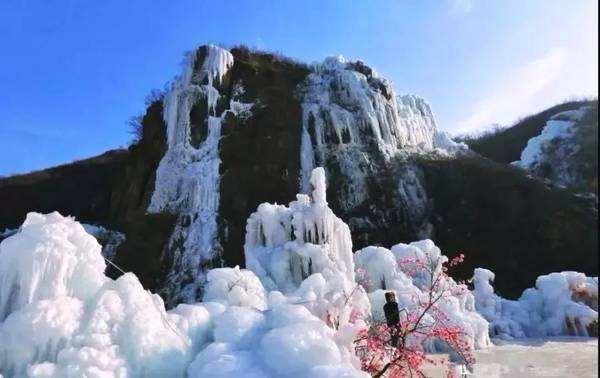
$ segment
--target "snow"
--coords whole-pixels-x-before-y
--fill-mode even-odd
[[[526,289],[518,300],[507,300],[496,295],[490,283],[494,280],[494,273],[486,269],[476,268],[473,280],[475,288],[474,292],[477,310],[490,322],[490,333],[495,336],[501,337],[506,339],[528,337],[558,336],[565,335],[588,336],[588,328],[593,322],[598,320],[597,308],[598,304],[598,277],[586,277],[583,273],[571,272],[553,273],[538,277],[534,288]]]

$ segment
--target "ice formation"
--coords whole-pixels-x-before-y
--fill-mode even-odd
[[[354,256],[357,269],[362,272],[360,280],[368,293],[373,311],[374,320],[384,321],[383,307],[385,303],[385,292],[394,291],[400,308],[409,311],[416,309],[419,298],[425,302],[430,277],[423,265],[431,267],[434,272],[439,272],[442,268],[442,264],[448,260],[430,239],[406,244],[396,244],[391,250],[381,247],[370,246],[356,252]],[[488,323],[482,316],[475,311],[474,296],[466,290],[459,290],[458,284],[448,277],[440,286],[439,290],[443,290],[449,293],[438,302],[439,307],[447,317],[449,324],[462,327],[467,337],[466,341],[474,348],[483,348],[489,346]],[[441,347],[434,343],[427,346],[430,350],[435,350]]]
[[[227,112],[247,114],[251,105],[232,101],[229,108],[217,115],[217,103],[221,96],[217,88],[233,64],[233,57],[229,51],[213,45],[209,45],[205,47],[205,57],[199,72],[194,72],[197,54],[193,53],[188,56],[183,74],[172,86],[164,101],[164,116],[167,127],[167,144],[168,148],[157,169],[155,186],[148,212],[170,212],[178,215],[177,223],[169,243],[169,254],[173,261],[164,292],[170,303],[191,302],[197,300],[199,287],[203,278],[203,270],[214,265],[220,265],[219,258],[221,248],[217,238],[217,222],[219,199],[219,141],[221,134],[221,120]],[[191,144],[190,113],[193,106],[200,101],[205,101],[208,109],[207,123],[208,133],[206,139],[196,148]]]
[[[301,377],[369,377],[360,370],[352,343],[370,315],[381,322],[385,290],[395,291],[401,308],[411,309],[426,292],[429,276],[420,261],[428,261],[435,273],[447,259],[430,240],[396,245],[390,250],[380,247],[367,247],[353,254],[349,228],[328,208],[324,169],[317,168],[311,174],[311,196],[300,194],[289,205],[263,204],[248,218],[245,251],[248,269],[220,268],[207,271],[202,303],[180,305],[167,312],[161,298],[145,290],[133,274],[127,273],[115,280],[105,277],[100,245],[78,222],[57,213],[45,215],[30,213],[18,232],[0,243],[0,374],[7,376],[57,377],[96,376],[116,377],[145,376],[233,377],[242,375],[256,377],[288,376]],[[588,327],[597,317],[597,280],[572,272],[557,273],[539,278],[535,289],[528,290],[518,302],[499,299],[489,284],[491,272],[478,269],[475,278],[475,297],[448,277],[443,283],[449,293],[438,304],[450,323],[462,327],[471,346],[477,348],[489,345],[488,322],[475,311],[475,304],[490,321],[490,330],[501,335],[558,335],[570,327],[578,334],[585,335]],[[444,350],[434,341],[426,345],[427,350]],[[508,317],[513,325],[505,326]]]
[[[166,323],[166,314],[161,298],[145,291],[135,276],[127,274],[114,281],[104,276],[105,264],[100,252],[101,248],[93,236],[89,235],[80,224],[55,212],[47,215],[30,213],[18,233],[0,243],[0,282],[2,314],[0,318],[0,373],[8,377],[25,375],[54,377],[69,376],[110,376],[123,377],[128,375],[178,375],[184,368],[188,355],[188,339],[173,331]]]
[[[222,268],[211,270],[208,274],[204,300],[216,301],[199,304],[209,308],[214,319],[211,342],[204,347],[189,366],[187,374],[191,377],[235,377],[239,376],[258,377],[284,376],[305,377],[369,377],[357,369],[352,350],[353,333],[351,327],[341,327],[337,330],[327,325],[322,319],[311,312],[309,303],[298,296],[292,295],[287,296],[276,290],[268,292],[257,277],[252,271],[235,268]]]
[[[427,150],[434,148],[434,138],[437,128],[433,113],[428,103],[423,98],[410,94],[397,96],[399,120],[400,126],[407,130],[408,144],[420,147]]]
[[[575,110],[565,111],[552,116],[545,126],[540,134],[530,139],[521,154],[520,160],[513,162],[512,164],[546,178],[550,179],[560,185],[567,186],[574,185],[581,179],[578,174],[578,164],[572,160],[580,148],[576,139],[579,127],[575,127],[591,108],[587,105]]]
[[[100,245],[80,224],[57,213],[45,215],[30,213],[19,232],[0,243],[0,273],[3,315],[0,319],[0,374],[5,376],[60,377],[96,376],[109,377],[143,376],[148,377],[231,377],[235,376],[362,377],[368,376],[356,369],[352,351],[353,329],[351,325],[340,325],[334,329],[310,311],[309,297],[298,295],[286,296],[278,291],[267,291],[253,271],[236,268],[221,268],[208,271],[204,302],[195,304],[181,304],[167,313],[160,297],[144,290],[136,277],[130,272],[115,280],[105,277]],[[324,289],[322,276],[316,272],[302,287],[313,292]]]
[[[334,214],[327,204],[324,168],[317,168],[312,171],[311,180],[312,196],[299,194],[296,201],[291,202],[288,206],[264,203],[248,218],[245,248],[246,266],[257,275],[267,290],[277,290],[291,296],[297,297],[316,315],[324,319],[328,316],[336,318],[341,325],[348,323],[352,311],[366,315],[370,308],[364,291],[356,285],[350,231],[347,225]]]
[[[494,280],[494,273],[486,269],[476,268],[474,275],[474,291],[476,308],[490,323],[490,333],[494,336],[507,338],[555,336],[562,335],[588,336],[598,332],[593,330],[593,324],[598,322],[598,277],[586,277],[583,273],[571,272],[560,272],[538,277],[534,288],[526,289],[518,300],[508,300],[498,296],[490,283]]]
[[[44,216],[34,213],[28,214],[18,233],[2,241],[0,245],[0,322],[10,314],[36,301],[63,296],[71,296],[85,300],[91,297],[105,281],[104,272],[105,264],[100,252],[100,246],[93,237],[88,235],[80,224],[55,212]]]
[[[338,200],[345,212],[368,200],[370,179],[391,168],[390,160],[400,155],[437,151],[443,154],[452,154],[464,149],[465,145],[454,143],[448,135],[438,131],[431,108],[424,99],[414,95],[396,96],[390,83],[361,61],[350,62],[339,56],[325,59],[322,63],[316,64],[299,90],[303,113],[301,141],[301,191],[306,194],[310,189],[309,178],[311,170],[318,165],[343,178],[344,184],[339,187]]]
[[[183,73],[174,83],[164,100],[164,117],[167,127],[167,150],[157,169],[155,185],[148,212],[170,212],[178,216],[166,256],[171,267],[163,293],[170,305],[182,302],[192,302],[199,297],[206,269],[221,265],[217,222],[219,202],[219,141],[221,134],[221,121],[228,112],[247,119],[253,104],[236,101],[245,92],[240,82],[233,84],[229,108],[223,110],[221,93],[223,81],[234,62],[233,54],[222,48],[210,45],[199,53],[189,54]],[[428,151],[434,149],[456,150],[450,139],[437,132],[433,114],[428,104],[420,97],[409,95],[396,97],[390,84],[362,62],[347,62],[343,57],[335,57],[315,65],[298,92],[302,103],[301,174],[301,188],[303,193],[308,193],[310,186],[309,178],[313,168],[320,165],[328,169],[339,168],[339,174],[347,178],[348,184],[341,187],[340,201],[346,210],[364,202],[368,197],[368,177],[376,175],[380,169],[402,150]],[[190,110],[199,102],[205,102],[208,112],[206,123],[208,130],[206,139],[196,146],[191,143]],[[202,65],[195,60],[203,56]]]

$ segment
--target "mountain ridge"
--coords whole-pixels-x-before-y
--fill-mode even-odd
[[[231,58],[219,51],[229,69],[207,79],[214,71],[204,62],[210,61],[211,47],[197,49],[189,76],[191,83],[206,91],[183,112],[182,134],[194,149],[200,149],[210,135],[209,125],[219,114],[221,135],[217,142],[218,176],[218,199],[216,209],[215,254],[194,268],[243,265],[243,248],[246,218],[262,202],[288,203],[302,186],[302,173],[314,166],[324,166],[329,178],[327,197],[331,207],[352,228],[354,250],[372,244],[387,246],[423,238],[433,238],[450,255],[462,251],[474,257],[459,274],[468,279],[475,264],[486,265],[503,277],[536,255],[547,254],[539,266],[530,266],[511,281],[499,281],[496,288],[505,295],[513,296],[531,285],[536,276],[564,268],[597,274],[597,256],[588,256],[597,246],[597,214],[584,201],[528,179],[516,169],[483,159],[454,145],[461,152],[448,155],[430,147],[417,154],[404,152],[418,148],[421,140],[433,148],[437,137],[431,130],[435,118],[416,125],[431,133],[413,140],[415,133],[404,134],[409,117],[400,115],[393,90],[364,63],[330,60],[318,69],[268,54],[241,48],[230,49]],[[86,174],[69,176],[70,165],[19,177],[0,179],[0,200],[9,204],[0,214],[0,227],[15,227],[28,211],[58,210],[90,223],[97,223],[124,233],[127,240],[117,248],[115,262],[139,276],[145,288],[164,292],[168,274],[182,271],[177,262],[187,251],[173,235],[174,229],[188,229],[204,208],[187,214],[177,210],[148,212],[156,187],[157,170],[168,149],[169,129],[163,101],[159,99],[150,104],[141,122],[142,136],[138,142],[101,164],[92,165]],[[175,277],[166,296],[170,306],[196,296],[202,285],[192,271]],[[51,196],[47,192],[65,177],[72,177],[73,184]],[[528,217],[525,198],[540,199],[533,215]],[[569,233],[560,229],[566,213],[574,218]],[[100,197],[94,209],[83,207],[92,192]],[[312,97],[298,94],[300,86],[306,91],[307,80],[312,80]],[[502,183],[494,194],[488,191],[496,180]],[[415,120],[428,115],[416,106]],[[508,225],[493,227],[499,218],[507,219]],[[519,235],[535,235],[528,239],[510,237],[517,230]],[[21,199],[16,193],[32,192],[30,199]],[[26,180],[38,176],[42,182],[32,183]],[[218,97],[208,98],[214,92],[207,85],[219,92]],[[178,289],[191,284],[191,292]],[[569,256],[560,255],[563,250],[573,251]],[[523,202],[525,207],[519,210],[515,204]],[[511,257],[516,264],[507,263],[506,256]],[[209,76],[198,75],[204,69]],[[249,111],[242,104],[252,104]]]

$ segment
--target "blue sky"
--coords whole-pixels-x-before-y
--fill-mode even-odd
[[[0,35],[3,40],[0,67],[0,175],[25,172],[95,155],[109,149],[127,145],[130,138],[126,120],[143,111],[145,95],[153,88],[160,88],[179,71],[183,53],[198,45],[210,42],[228,45],[243,44],[281,53],[308,62],[339,54],[366,62],[392,81],[397,93],[415,93],[426,98],[432,106],[441,129],[455,133],[474,132],[493,123],[508,124],[519,118],[570,97],[598,95],[598,6],[595,0],[565,0],[487,1],[481,0],[293,1],[163,1],[3,0],[0,4]]]

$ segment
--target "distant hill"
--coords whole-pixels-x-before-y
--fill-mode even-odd
[[[460,139],[473,150],[483,156],[500,163],[509,164],[514,162],[534,176],[563,187],[567,187],[578,192],[590,192],[597,193],[598,181],[598,153],[598,100],[582,100],[580,101],[571,101],[556,105],[541,112],[524,118],[509,128],[496,130],[477,137],[465,137]]]

